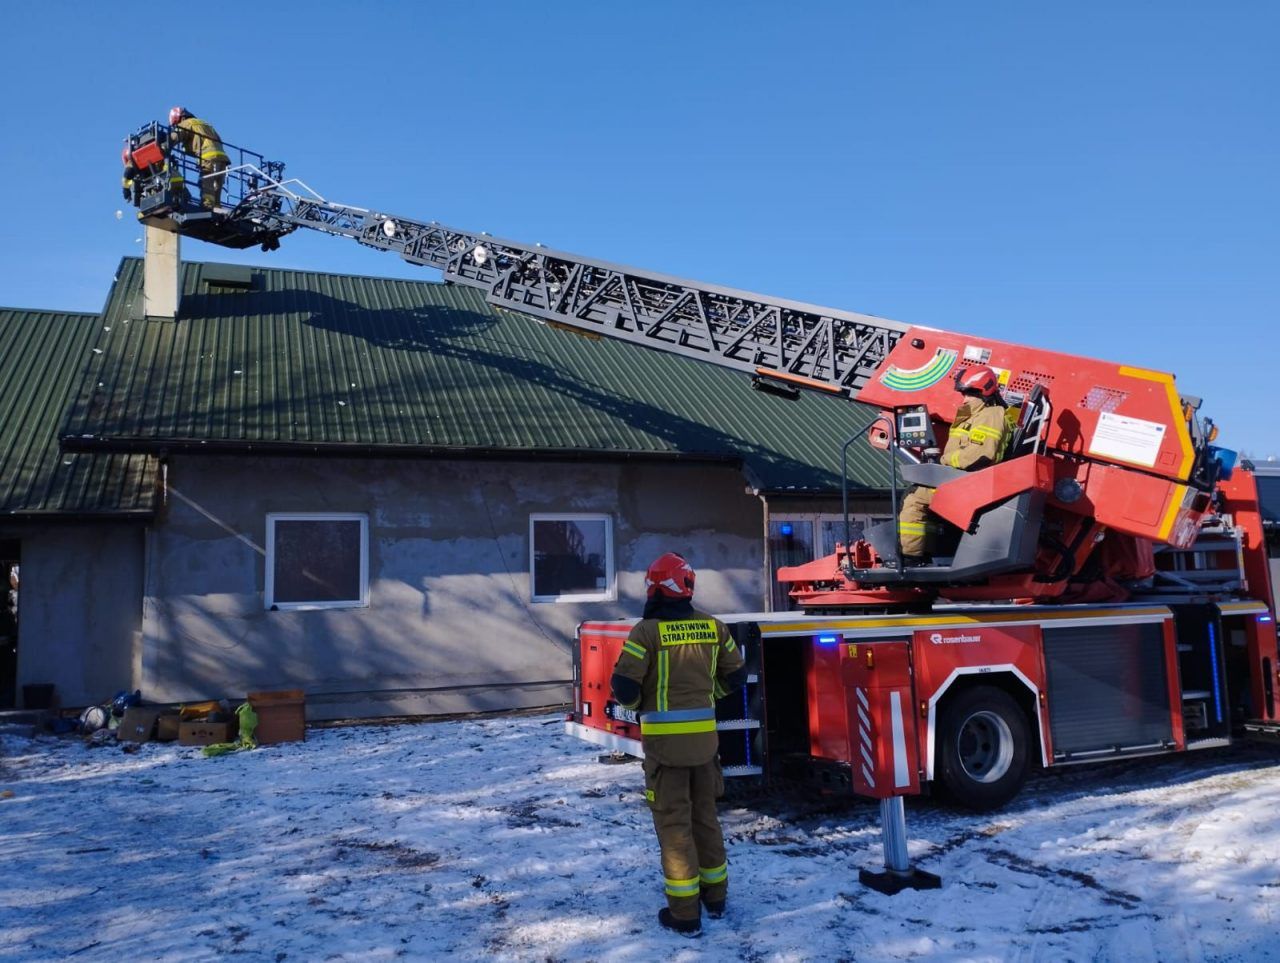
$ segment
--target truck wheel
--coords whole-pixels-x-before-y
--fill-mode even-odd
[[[951,799],[963,807],[976,811],[987,811],[999,808],[1017,795],[1027,776],[1030,733],[1025,715],[1012,697],[1002,690],[992,687],[976,687],[965,691],[949,701],[942,712],[938,733],[938,767],[940,779]]]

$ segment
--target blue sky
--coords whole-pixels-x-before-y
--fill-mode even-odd
[[[140,252],[137,225],[117,218],[120,138],[180,102],[213,122],[227,140],[263,151],[329,198],[698,279],[940,327],[1170,371],[1223,427],[1222,444],[1280,456],[1280,340],[1275,336],[1280,269],[1280,5],[1262,2],[960,3],[497,3],[317,3],[167,8],[169,14],[107,4],[7,5],[0,17],[0,170],[10,190],[0,248],[0,305],[99,310],[120,257]],[[273,254],[231,252],[188,241],[183,257],[434,280],[436,275],[341,239],[293,235]]]

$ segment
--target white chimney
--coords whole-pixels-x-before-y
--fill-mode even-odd
[[[181,294],[180,234],[147,225],[144,229],[144,316],[176,320]]]

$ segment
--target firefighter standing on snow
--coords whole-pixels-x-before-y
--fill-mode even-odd
[[[744,659],[724,623],[693,608],[694,570],[681,556],[670,552],[656,559],[646,574],[647,599],[643,619],[631,629],[610,680],[615,700],[625,708],[639,710],[646,792],[659,842],[668,905],[658,913],[660,925],[688,936],[699,934],[702,905],[714,919],[724,914],[728,883],[727,858],[714,800],[723,792],[714,706],[717,700],[740,686],[745,679]]]
[[[955,387],[965,398],[955,416],[939,463],[967,471],[980,469],[1000,461],[1011,435],[1010,412],[999,392],[999,378],[993,369],[985,365],[975,365],[956,371]],[[935,492],[935,488],[916,486],[904,499],[899,515],[898,529],[904,565],[926,564],[931,558],[938,522],[931,517],[928,509]]]

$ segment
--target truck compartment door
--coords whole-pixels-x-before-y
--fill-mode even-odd
[[[1158,620],[1109,622],[1098,624],[1042,627],[1054,761],[1060,762],[1083,761],[1109,756],[1167,751],[1183,747],[1183,728],[1177,682],[1175,641],[1170,618],[1166,615]]]

